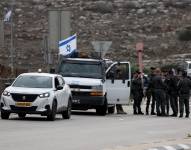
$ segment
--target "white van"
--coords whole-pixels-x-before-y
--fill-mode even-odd
[[[73,97],[72,104],[72,108],[79,110],[96,109],[96,113],[100,115],[106,115],[106,113],[114,113],[115,104],[121,104],[125,105],[129,103],[130,93],[130,85],[131,77],[130,62],[115,62],[107,68],[104,60],[93,59],[81,58],[63,58],[60,62],[58,67],[57,72],[63,76],[66,83],[70,86],[72,93]]]
[[[184,69],[187,73],[188,76],[191,77],[191,61],[185,61],[184,68]]]

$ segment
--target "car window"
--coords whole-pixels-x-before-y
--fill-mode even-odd
[[[19,76],[15,81],[12,86],[15,87],[19,87],[34,88],[52,88],[52,77],[43,76],[29,75],[21,75],[23,76]]]
[[[58,87],[60,85],[59,82],[58,78],[56,76],[55,79],[55,87]]]
[[[64,85],[64,81],[62,77],[58,77],[59,85],[63,85],[62,86]]]

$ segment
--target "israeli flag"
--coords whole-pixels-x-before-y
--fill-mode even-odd
[[[9,22],[12,14],[12,12],[13,11],[9,10],[4,17],[4,22]]]
[[[71,36],[64,40],[60,41],[59,42],[59,55],[62,55],[68,57],[72,55],[77,49],[77,35],[75,34],[76,35]]]

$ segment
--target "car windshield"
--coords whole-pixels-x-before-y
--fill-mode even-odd
[[[81,63],[67,62],[63,62],[60,67],[59,69],[59,73],[63,75],[65,77],[79,77],[90,78],[94,78],[101,79],[102,77],[102,67],[101,63],[93,63],[85,62]]]
[[[42,76],[27,75],[23,75],[23,76],[18,77],[12,86],[15,87],[19,87],[34,88],[52,88],[52,77]]]

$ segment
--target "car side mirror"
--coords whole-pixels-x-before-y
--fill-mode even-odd
[[[58,85],[56,89],[58,90],[62,90],[63,88],[63,86],[59,85]]]
[[[6,86],[4,87],[8,87],[12,84],[10,83],[8,83],[8,82],[4,84]]]

